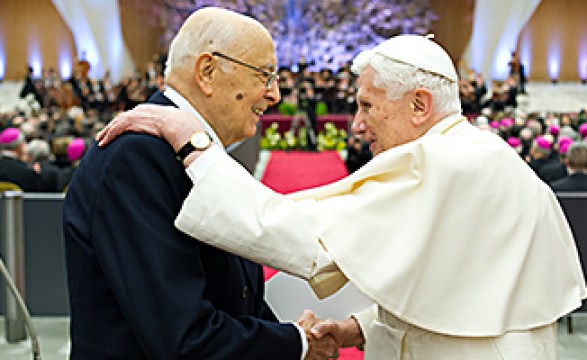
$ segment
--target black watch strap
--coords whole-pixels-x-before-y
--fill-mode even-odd
[[[191,153],[196,150],[196,149],[191,142],[192,141],[189,141],[184,145],[177,151],[176,156],[177,160],[181,162]]]
[[[206,149],[211,145],[213,141],[211,137],[207,132],[203,131],[196,131],[190,138],[186,144],[182,146],[176,154],[176,158],[181,162],[189,155],[195,150],[202,151]]]

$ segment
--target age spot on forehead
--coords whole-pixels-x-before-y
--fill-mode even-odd
[[[235,97],[235,98],[237,101],[241,101],[244,97],[245,96],[241,93],[237,93]]]

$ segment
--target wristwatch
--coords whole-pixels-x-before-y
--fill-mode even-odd
[[[210,147],[212,143],[212,138],[207,132],[203,131],[197,131],[192,134],[189,140],[186,144],[182,146],[176,154],[176,158],[181,162],[190,154],[194,151],[203,151]]]

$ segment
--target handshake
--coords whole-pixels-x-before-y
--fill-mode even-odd
[[[363,346],[365,340],[356,319],[352,317],[342,320],[320,320],[311,310],[305,310],[301,317],[297,322],[305,331],[308,344],[308,351],[305,360],[311,360],[334,359],[338,358],[338,349],[341,347]]]

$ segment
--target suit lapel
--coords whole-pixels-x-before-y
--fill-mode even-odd
[[[248,288],[251,289],[252,295],[256,297],[259,292],[259,266],[256,264],[237,256],[237,259],[240,263],[244,274],[246,279]],[[161,92],[159,90],[149,98],[147,102],[162,105],[173,106],[177,107],[177,105],[175,104]]]

